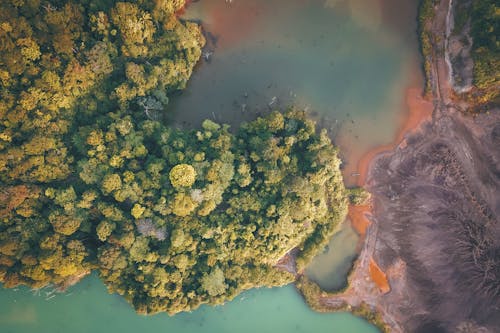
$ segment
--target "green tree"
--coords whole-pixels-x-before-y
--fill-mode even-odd
[[[169,173],[169,178],[172,186],[176,187],[190,187],[194,184],[196,177],[196,172],[194,168],[190,165],[186,164],[178,164],[171,169]]]
[[[201,285],[204,290],[211,296],[217,296],[225,293],[228,287],[229,286],[225,283],[225,279],[223,271],[217,266],[209,274],[205,274],[201,280]]]

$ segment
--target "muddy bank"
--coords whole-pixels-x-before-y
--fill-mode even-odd
[[[367,187],[373,195],[372,223],[367,227],[363,248],[349,278],[349,287],[338,293],[327,293],[302,277],[298,285],[307,302],[317,311],[334,311],[356,309],[362,307],[379,313],[378,325],[383,322],[384,331],[403,332],[500,332],[500,149],[500,109],[473,118],[465,116],[453,109],[437,109],[433,120],[423,123],[419,130],[406,137],[405,142],[392,152],[380,155],[374,160],[368,174]]]
[[[344,178],[346,178],[350,175],[357,175],[355,185],[360,186],[364,186],[365,185],[369,167],[374,158],[378,155],[385,152],[389,152],[393,150],[404,141],[405,136],[410,132],[418,127],[423,122],[431,119],[432,113],[434,108],[432,103],[422,97],[423,93],[421,89],[413,87],[406,90],[405,106],[408,110],[408,113],[404,115],[404,119],[399,127],[397,134],[391,143],[376,147],[365,153],[359,160],[355,169],[346,168],[344,171]],[[350,185],[349,181],[346,182]]]
[[[456,332],[462,327],[476,327],[472,331],[498,332],[500,328],[500,151],[500,115],[497,111],[474,118],[467,118],[458,113],[449,113],[426,125],[422,132],[413,135],[407,139],[407,146],[376,160],[369,176],[368,185],[374,196],[374,216],[378,229],[377,243],[374,252],[375,259],[388,276],[393,291],[381,297],[379,303],[384,305],[407,332]],[[391,273],[391,267],[402,262],[404,268]]]
[[[366,184],[373,195],[374,203],[373,217],[376,240],[372,256],[387,275],[392,290],[388,293],[380,296],[374,303],[385,315],[394,319],[402,331],[415,332],[500,332],[500,220],[500,111],[496,109],[473,118],[462,114],[464,102],[453,98],[454,79],[451,68],[446,65],[445,57],[434,57],[431,68],[435,109],[432,122],[425,123],[420,131],[407,138],[394,152],[380,156],[372,163]],[[432,32],[436,37],[450,31],[450,7],[453,1],[443,0],[435,7],[436,14],[432,24]],[[433,50],[446,49],[447,40],[434,38]]]
[[[473,118],[464,115],[458,111],[463,109],[464,102],[453,98],[454,79],[445,57],[433,57],[431,76],[435,109],[432,121],[424,124],[419,132],[412,134],[394,152],[379,156],[372,164],[368,176],[367,186],[373,195],[374,246],[372,256],[386,274],[392,290],[374,300],[373,305],[398,324],[397,330],[412,332],[500,332],[500,220],[500,111],[496,109]],[[432,32],[436,37],[450,31],[450,7],[453,1],[443,0],[435,7],[436,14],[432,24]],[[446,40],[434,38],[433,50],[446,49]]]

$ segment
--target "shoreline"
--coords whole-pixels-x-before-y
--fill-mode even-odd
[[[372,255],[375,249],[377,235],[377,226],[373,224],[373,203],[371,199],[368,203],[359,205],[349,204],[347,217],[350,221],[351,225],[360,237],[357,246],[358,258],[354,261],[353,266],[348,275],[346,287],[333,292],[324,291],[318,284],[312,281],[304,274],[293,269],[293,259],[287,255],[285,260],[286,264],[280,266],[297,275],[296,287],[307,303],[314,310],[320,312],[330,312],[347,311],[363,318],[377,327],[383,332],[402,332],[396,321],[377,306],[376,298],[382,294],[388,293],[391,289],[387,275],[378,264]],[[408,111],[397,132],[394,139],[391,143],[377,147],[364,154],[357,164],[359,174],[356,185],[365,188],[371,164],[375,159],[396,149],[405,146],[406,135],[419,131],[424,124],[431,121],[434,108],[433,103],[423,97],[423,89],[412,87],[406,90],[406,104]]]
[[[408,111],[397,132],[393,141],[389,144],[378,146],[364,154],[358,162],[356,168],[359,175],[356,182],[357,186],[364,188],[367,186],[366,182],[370,169],[371,163],[379,156],[393,151],[399,147],[403,148],[406,144],[406,136],[419,130],[426,122],[431,121],[434,108],[433,104],[424,97],[424,90],[415,87],[411,87],[406,90],[406,97],[405,101]],[[361,205],[349,205],[348,217],[351,221],[351,225],[360,237],[357,246],[358,250],[361,250],[365,241],[366,231],[372,223],[370,219],[373,213],[373,207],[371,203]]]
[[[500,231],[498,223],[498,190],[500,182],[497,172],[500,161],[500,154],[497,149],[500,138],[500,114],[495,109],[475,117],[465,115],[461,112],[466,101],[458,99],[449,78],[449,68],[441,51],[447,41],[441,38],[448,29],[450,0],[440,0],[426,18],[424,30],[430,44],[424,55],[428,68],[426,84],[433,89],[423,98],[407,98],[411,111],[398,136],[398,142],[371,150],[360,160],[358,185],[369,189],[372,196],[371,205],[350,210],[360,234],[365,236],[361,251],[348,278],[347,288],[330,293],[321,290],[319,286],[305,277],[300,277],[297,287],[308,304],[318,312],[349,311],[360,314],[385,332],[418,332],[467,330],[478,332],[496,332],[500,327],[500,321],[495,310],[500,304],[497,293],[499,271],[489,267],[497,267],[499,258],[489,254],[498,247],[498,239],[494,238]],[[360,308],[367,310],[355,312]]]
[[[408,111],[393,140],[391,143],[384,145],[378,146],[364,154],[357,164],[357,169],[359,174],[356,186],[365,186],[371,162],[379,155],[387,152],[391,152],[399,146],[404,145],[405,137],[410,133],[419,129],[425,121],[431,120],[434,107],[432,103],[423,97],[424,91],[418,88],[411,87],[406,90],[406,104]]]
[[[360,253],[349,274],[346,288],[335,292],[325,292],[315,283],[304,276],[300,276],[297,283],[297,288],[312,309],[323,312],[348,311],[354,313],[361,308],[365,311],[357,311],[359,315],[378,327],[383,332],[403,332],[404,330],[400,323],[380,301],[381,297],[391,291],[390,277],[380,266],[374,258],[376,251],[379,229],[374,217],[373,197],[368,205],[360,206],[349,206],[349,215],[352,225],[360,235]],[[376,147],[362,156],[357,165],[358,177],[355,185],[365,188],[369,186],[368,177],[376,160],[385,155],[406,147],[406,137],[411,134],[420,131],[425,124],[431,123],[440,103],[442,96],[439,78],[446,70],[439,66],[439,62],[434,57],[430,71],[431,75],[425,77],[425,83],[432,87],[432,94],[423,89],[411,87],[406,90],[406,104],[408,108],[408,112],[393,141],[389,144]],[[405,264],[399,262],[389,269],[391,275],[404,276]]]

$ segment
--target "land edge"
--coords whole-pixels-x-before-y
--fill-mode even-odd
[[[373,280],[370,271],[370,266],[375,265],[380,269],[373,258],[378,229],[377,223],[371,217],[372,205],[370,201],[368,205],[364,205],[360,214],[366,220],[360,224],[365,231],[364,235],[356,228],[362,237],[363,245],[358,257],[348,275],[348,281],[345,288],[332,292],[322,290],[320,286],[301,273],[292,271],[296,274],[296,287],[310,308],[318,312],[342,312],[346,311],[363,318],[378,328],[382,332],[404,332],[403,328],[391,314],[380,307],[376,299],[389,291],[382,285]],[[438,4],[432,8],[431,15],[419,16],[420,51],[423,55],[425,79],[424,99],[433,104],[432,118],[430,120],[425,118],[413,127],[406,127],[398,138],[394,148],[400,145],[405,145],[405,135],[418,130],[423,124],[433,120],[441,111],[449,108],[455,95],[450,81],[449,68],[446,58],[446,47],[447,39],[441,36],[447,36],[452,0],[440,0]],[[368,164],[381,156],[391,153],[392,149],[383,147],[370,155]],[[425,34],[430,37],[428,41],[430,44],[425,47],[425,40],[421,37]],[[364,176],[362,182],[359,186],[366,186]],[[350,204],[349,211],[354,207]],[[385,276],[384,271],[380,271]]]
[[[295,285],[308,305],[314,310],[320,312],[349,312],[365,319],[379,328],[382,332],[399,331],[398,323],[376,306],[376,302],[365,300],[352,287],[358,284],[374,284],[377,293],[385,293],[382,286],[374,281],[370,282],[371,268],[374,264],[379,269],[371,254],[371,243],[376,240],[377,229],[369,217],[371,209],[371,201],[363,205],[349,205],[349,217],[354,209],[360,208],[356,217],[358,225],[355,229],[361,235],[363,247],[348,276],[348,282],[345,288],[334,292],[328,292],[323,290],[306,276],[303,270],[296,272],[294,259],[297,254],[297,250],[292,250],[280,260],[275,267],[284,269],[296,275]],[[430,77],[432,92],[426,95],[427,100],[434,96],[434,106],[437,107],[437,103],[441,97],[440,78],[436,63],[438,56],[434,53],[431,57],[432,61]],[[56,287],[57,291],[64,291],[91,273],[89,271],[84,274],[69,279]],[[381,151],[377,151],[376,155],[369,156],[371,161],[381,154],[391,153],[387,146]],[[415,128],[405,128],[401,135],[411,131]],[[398,137],[396,145],[405,140]],[[363,277],[357,276],[358,271],[363,271]],[[339,223],[335,229],[338,230]],[[355,302],[351,299],[355,297]],[[442,0],[446,2],[451,0]]]

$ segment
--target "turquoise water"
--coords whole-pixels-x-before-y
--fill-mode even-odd
[[[312,116],[331,129],[344,159],[346,183],[354,183],[357,161],[369,149],[392,140],[406,112],[405,89],[422,86],[416,38],[416,0],[234,0],[229,4],[223,0],[203,0],[192,5],[186,14],[187,19],[201,19],[205,27],[217,37],[217,43],[208,46],[207,51],[213,52],[208,61],[201,61],[185,91],[179,96],[171,98],[170,123],[180,127],[195,127],[206,117],[237,126],[242,120],[249,120],[269,110],[268,104],[276,97],[276,102],[272,107],[294,104],[308,108]],[[109,295],[103,285],[95,276],[90,276],[65,294],[51,294],[47,288],[37,297],[26,289],[10,290],[0,289],[0,333],[113,332],[132,333],[145,332],[232,332],[294,332],[317,333],[326,332],[353,333],[378,332],[370,324],[349,314],[318,314],[308,308],[292,286],[281,288],[252,290],[221,307],[203,307],[193,313],[174,316],[160,315],[145,317],[137,315],[129,305],[117,295]],[[329,250],[318,257],[307,273],[328,288],[342,285],[354,254],[357,237],[348,228],[330,242]]]
[[[247,333],[264,332],[280,333],[285,332],[320,333],[324,332],[367,333],[378,332],[375,328],[363,320],[346,313],[326,314],[315,313],[308,308],[292,286],[270,289],[259,289],[246,292],[224,306],[214,307],[203,306],[198,310],[191,313],[184,313],[171,317],[165,314],[148,317],[137,315],[121,297],[108,294],[104,286],[96,276],[91,276],[69,290],[64,294],[59,294],[48,300],[46,292],[50,293],[50,289],[42,290],[41,296],[35,296],[25,288],[20,288],[16,291],[0,289],[0,333],[84,333],[97,332],[146,333],[152,332],[187,333]]]
[[[306,270],[306,273],[309,278],[319,284],[324,290],[333,291],[341,289],[345,287],[347,283],[347,276],[352,267],[352,263],[357,255],[357,248],[359,237],[351,225],[350,221],[346,220],[342,225],[339,232],[334,235],[325,250],[320,254],[316,256]]]

